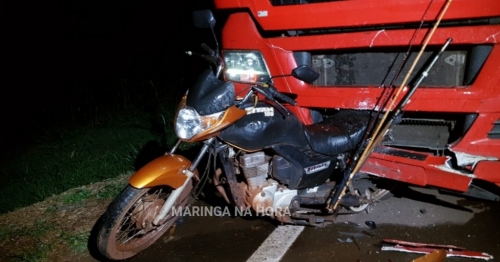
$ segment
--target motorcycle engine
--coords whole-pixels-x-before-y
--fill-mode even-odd
[[[270,169],[270,156],[266,156],[264,152],[256,152],[254,153],[241,155],[239,159],[241,169],[246,179],[248,186],[246,191],[247,195],[245,201],[250,206],[259,214],[275,217],[282,222],[287,222],[289,219],[289,212],[288,208],[292,200],[297,194],[297,190],[290,190],[285,186],[272,179],[268,178]]]
[[[252,190],[260,188],[265,184],[268,175],[269,165],[269,160],[270,158],[265,155],[263,151],[250,154],[245,154],[240,157],[240,166],[246,179],[248,184],[249,190]]]

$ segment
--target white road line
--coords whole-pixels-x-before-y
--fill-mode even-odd
[[[288,225],[284,226],[278,226],[252,255],[246,262],[260,262],[264,261],[269,262],[278,262],[285,254],[293,243],[304,229],[304,226],[297,226]]]

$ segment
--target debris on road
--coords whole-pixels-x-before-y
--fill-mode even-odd
[[[361,233],[367,236],[374,237],[375,235],[367,231],[363,230],[362,229]]]
[[[356,244],[358,250],[361,250],[360,247],[354,237],[352,237],[352,241]]]
[[[345,239],[347,240],[340,239],[342,238],[337,238],[338,242],[343,243],[353,243],[353,239],[349,237],[347,238]]]
[[[418,243],[398,240],[392,239],[384,239],[383,242],[385,244],[391,244],[391,246],[388,245],[382,246],[382,251],[397,251],[413,253],[419,253],[428,254],[436,250],[442,250],[446,253],[446,257],[458,257],[473,258],[482,259],[486,260],[493,259],[493,256],[483,252],[473,251],[466,250],[466,248],[449,245],[430,244],[422,243]]]
[[[376,225],[374,221],[366,221],[365,223],[369,228],[374,229],[376,228]]]
[[[412,262],[443,262],[446,257],[446,252],[442,249],[438,249],[440,250],[436,250],[430,253],[411,261]]]

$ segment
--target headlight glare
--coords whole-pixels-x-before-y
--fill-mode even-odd
[[[262,55],[259,51],[242,51],[224,50],[224,57],[226,69],[225,72],[225,76],[227,80],[243,82],[257,82],[264,83],[270,80],[270,74],[268,68]]]
[[[202,128],[201,121],[199,114],[193,108],[187,107],[183,107],[185,108],[180,109],[177,116],[176,123],[175,127],[177,136],[182,139],[190,139],[201,131]]]
[[[177,116],[175,127],[177,136],[182,139],[188,140],[192,138],[201,132],[213,126],[219,122],[222,118],[224,112],[220,112],[209,115],[204,116],[200,116],[196,111],[196,110],[190,107],[185,107],[180,109]]]

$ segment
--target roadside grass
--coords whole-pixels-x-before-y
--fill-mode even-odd
[[[65,204],[74,204],[79,203],[91,197],[92,195],[92,194],[90,190],[87,190],[83,189],[85,190],[80,190],[74,193],[75,194],[70,194],[66,196],[62,199],[62,202]]]
[[[16,148],[3,155],[0,160],[5,160],[1,170],[0,199],[0,261],[62,261],[69,257],[76,258],[88,255],[90,231],[111,201],[125,186],[134,170],[165,152],[167,148],[175,143],[176,138],[170,123],[173,118],[174,111],[170,110],[158,115],[152,120],[140,112],[132,115],[115,117],[103,123],[81,126],[68,126],[45,131],[32,145]],[[179,150],[188,150],[192,145],[182,143]]]
[[[89,236],[89,232],[85,231],[79,231],[81,232],[77,232],[69,234],[65,233],[62,237],[67,244],[70,249],[75,252],[83,252],[87,250],[88,246]]]
[[[30,146],[13,144],[8,152],[2,153],[2,168],[0,175],[0,214],[35,203],[53,195],[58,194],[72,188],[114,177],[127,171],[136,169],[163,153],[168,145],[172,145],[176,139],[170,123],[163,123],[162,117],[158,115],[153,119],[142,112],[138,111],[133,114],[123,115],[114,117],[110,116],[100,122],[86,125],[69,125],[46,130],[31,138]],[[82,198],[88,198],[88,192],[83,191],[63,200],[68,203],[77,202]],[[170,110],[164,113],[164,118],[171,123],[174,111]],[[18,143],[27,143],[25,140]]]
[[[172,126],[178,95],[166,88],[162,88],[151,82],[150,87],[154,103],[144,103],[145,99],[140,94],[129,91],[137,89],[135,84],[115,85],[116,90],[93,87],[98,90],[107,90],[107,94],[88,99],[88,95],[78,94],[76,99],[68,99],[67,111],[55,116],[58,119],[49,119],[51,113],[40,114],[36,121],[22,119],[27,123],[22,133],[8,132],[13,138],[3,136],[0,142],[0,221],[0,261],[56,261],[65,260],[67,255],[82,255],[88,248],[88,237],[93,226],[112,199],[124,188],[132,172],[165,152],[176,140]],[[92,104],[78,104],[71,101],[92,101]],[[181,144],[180,150],[189,149],[192,145]],[[159,97],[170,97],[161,102]],[[90,94],[96,90],[86,90]]]
[[[88,249],[89,238],[91,229],[107,206],[118,192],[124,188],[132,171],[111,179],[71,189],[59,195],[50,197],[43,201],[27,207],[21,208],[15,211],[0,215],[0,261],[49,261],[58,260],[58,256],[78,256],[84,254]]]

